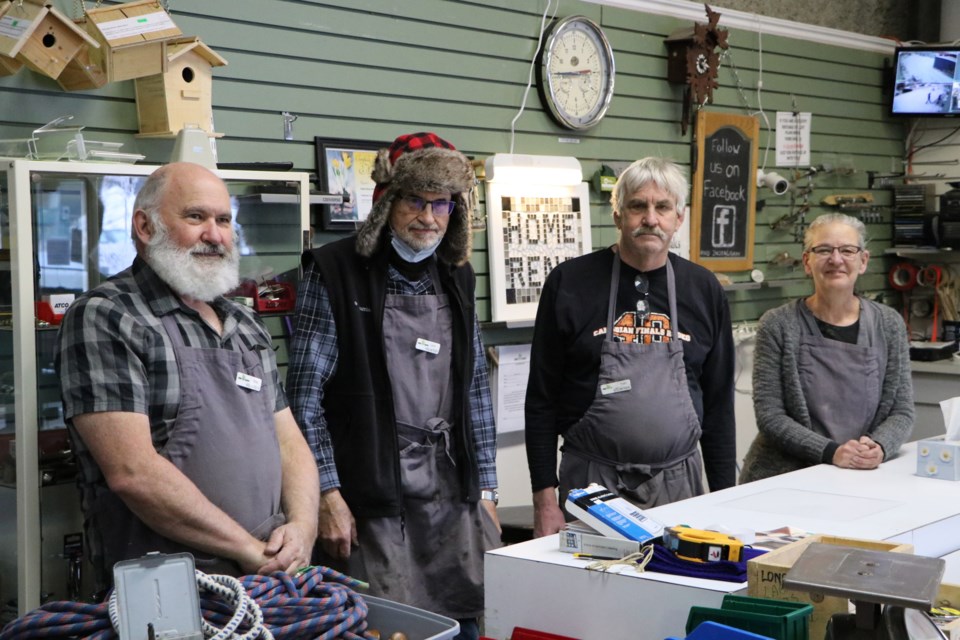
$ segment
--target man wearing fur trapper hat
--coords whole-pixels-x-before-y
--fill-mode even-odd
[[[356,235],[305,253],[287,381],[290,403],[314,453],[320,474],[321,495],[318,560],[371,583],[370,593],[461,620],[461,637],[477,637],[476,619],[483,612],[482,553],[500,543],[496,510],[495,432],[485,359],[475,312],[475,276],[469,261],[475,177],[470,161],[450,143],[429,132],[399,136],[389,148],[380,150],[371,176],[376,183],[372,209]]]

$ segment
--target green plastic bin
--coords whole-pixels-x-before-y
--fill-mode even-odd
[[[704,607],[691,607],[685,630],[688,634],[705,621],[712,621],[779,640],[809,640],[809,622],[813,609],[812,605],[761,598],[728,594],[724,598],[720,609]]]

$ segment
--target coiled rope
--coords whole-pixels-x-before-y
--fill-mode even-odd
[[[224,576],[209,576],[198,571],[197,575],[201,596],[201,611],[204,637],[216,640],[296,640],[303,639],[332,640],[336,638],[355,640],[366,638],[368,606],[355,590],[365,584],[327,567],[312,567],[293,576],[279,572],[269,576],[252,575],[237,579]],[[10,623],[0,632],[0,640],[27,640],[33,638],[61,639],[114,640],[118,639],[115,591],[108,601],[98,605],[61,601],[48,603]]]

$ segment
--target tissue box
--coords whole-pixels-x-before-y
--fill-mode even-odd
[[[960,480],[960,441],[946,441],[941,438],[923,440],[917,441],[917,468],[916,475],[926,477],[955,481]]]

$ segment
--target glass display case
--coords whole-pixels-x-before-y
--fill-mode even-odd
[[[90,595],[82,552],[82,523],[73,459],[63,419],[58,380],[52,363],[59,317],[74,297],[129,266],[135,255],[131,232],[132,205],[137,191],[156,166],[0,160],[0,361],[0,513],[0,624],[39,606],[43,600],[89,599]],[[258,310],[275,339],[280,365],[286,365],[286,349],[301,254],[309,241],[309,183],[309,174],[291,172],[219,171],[231,194],[242,284],[235,295]]]

